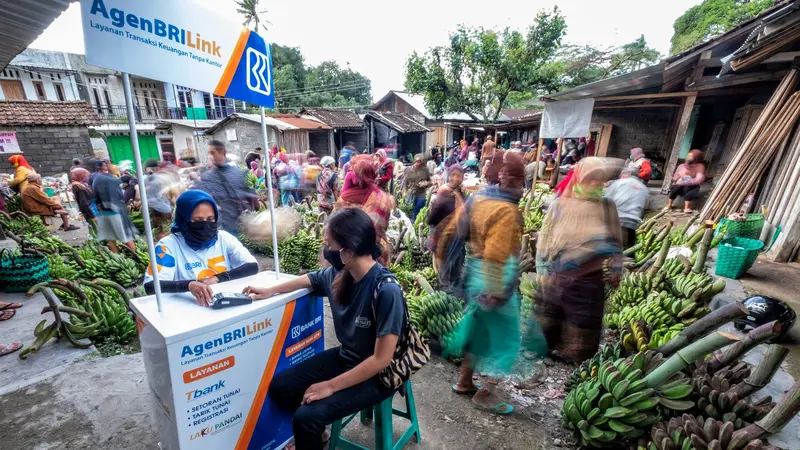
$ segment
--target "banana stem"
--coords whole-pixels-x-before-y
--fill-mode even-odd
[[[738,302],[726,305],[711,312],[680,332],[677,336],[660,347],[656,351],[661,353],[665,356],[669,356],[690,343],[706,335],[718,327],[735,319],[745,316],[748,311],[744,306],[742,302]]]
[[[762,437],[766,434],[772,434],[781,430],[800,410],[800,381],[797,381],[793,386],[782,398],[780,402],[763,418],[757,422],[735,432],[731,439],[728,449],[738,450],[745,448],[748,442]]]
[[[738,336],[724,332],[717,332],[701,339],[681,349],[649,374],[645,378],[649,387],[656,387],[662,385],[673,375],[679,372],[695,361],[716,350],[739,340]]]
[[[623,251],[623,255],[626,256],[630,255],[635,254],[635,252],[642,248],[642,245],[643,244],[639,243]]]
[[[731,363],[746,353],[751,349],[760,344],[772,339],[780,334],[781,326],[778,320],[762,325],[752,330],[739,341],[714,355],[707,363],[712,371],[716,371]]]
[[[695,232],[687,241],[686,244],[687,247],[692,248],[696,245],[699,240],[703,237],[704,233],[704,229],[701,225]]]
[[[671,243],[671,236],[668,232],[662,244],[658,257],[656,261],[653,265],[648,271],[648,275],[652,276],[662,268],[666,260],[667,255],[669,251]],[[671,226],[671,222],[667,229],[668,231]]]
[[[649,219],[641,225],[640,226],[637,230],[642,230],[642,233],[646,233],[655,223],[659,218],[666,214],[666,211],[662,211],[658,213]]]
[[[427,294],[430,294],[434,292],[434,290],[430,284],[427,281],[424,276],[420,276],[417,278],[417,282],[423,289]]]
[[[710,246],[711,241],[713,238],[713,228],[706,228],[704,232],[702,241],[698,250],[698,256],[695,262],[694,266],[692,270],[695,273],[701,273],[705,271],[705,264]]]
[[[766,353],[763,359],[746,380],[736,385],[733,389],[734,393],[740,398],[744,398],[760,390],[770,382],[789,352],[788,348],[775,344],[771,344],[768,348]]]

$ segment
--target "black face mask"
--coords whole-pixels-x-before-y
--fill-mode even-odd
[[[187,231],[188,237],[187,241],[193,241],[199,243],[205,243],[216,237],[218,228],[216,222],[208,221],[199,221],[197,222],[189,222],[187,225]]]
[[[330,263],[332,267],[338,271],[340,271],[344,268],[345,264],[341,257],[340,251],[331,250],[327,247],[323,247],[323,255],[324,259]]]

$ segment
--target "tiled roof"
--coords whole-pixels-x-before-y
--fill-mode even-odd
[[[303,108],[301,114],[312,116],[318,119],[333,128],[363,128],[363,123],[357,114],[351,111],[319,108]]]
[[[427,132],[431,130],[415,120],[410,116],[405,114],[373,111],[369,111],[367,114],[384,124],[402,133],[421,132]]]
[[[0,101],[0,126],[22,126],[55,125],[67,126],[72,125],[96,125],[102,123],[92,108],[90,104],[82,101],[68,101],[64,102],[54,101],[32,101],[28,100],[12,101]]]

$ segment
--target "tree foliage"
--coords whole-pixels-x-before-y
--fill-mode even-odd
[[[621,46],[602,49],[588,45],[571,45],[565,46],[560,49],[552,70],[559,73],[559,89],[567,89],[640,69],[656,63],[660,60],[662,54],[648,46],[643,35],[632,42]]]
[[[448,46],[433,47],[423,54],[413,53],[406,62],[406,90],[424,95],[426,107],[433,115],[440,117],[448,113],[465,113],[475,120],[490,122],[496,121],[512,93],[537,92],[547,92],[557,86],[558,76],[550,62],[557,53],[566,30],[566,22],[557,7],[550,12],[540,11],[525,34],[508,28],[501,31],[462,27],[450,35],[450,42]]]
[[[347,66],[343,68],[336,61],[326,61],[316,66],[306,66],[300,49],[272,44],[273,74],[275,90],[276,106],[283,112],[297,110],[303,106],[330,107],[363,106],[371,103],[371,84],[369,79],[360,73],[352,70]]]
[[[679,53],[705,41],[728,31],[741,22],[757,15],[774,4],[775,0],[705,0],[701,3],[689,9],[675,21],[673,26],[674,32],[671,42],[670,54],[675,54]]]
[[[259,32],[259,28],[263,28],[266,32],[267,28],[265,24],[270,22],[264,21],[259,17],[268,11],[264,10],[258,10],[258,0],[234,0],[237,7],[237,13],[241,14],[244,19],[243,26],[248,27],[252,26],[254,31]]]

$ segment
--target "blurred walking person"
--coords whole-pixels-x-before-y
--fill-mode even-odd
[[[317,198],[320,209],[328,213],[332,212],[334,206],[337,200],[339,188],[338,175],[335,165],[335,160],[329,156],[324,156],[321,161],[322,170],[318,176],[316,183],[317,189]]]
[[[616,287],[621,271],[621,238],[620,224],[615,204],[603,199],[603,186],[622,166],[604,158],[589,157],[581,160],[576,166],[569,184],[548,210],[539,235],[537,250],[537,272],[544,275],[542,279],[542,292],[535,310],[550,349],[556,350],[568,361],[578,364],[592,356],[598,348],[601,334],[604,303],[604,265],[609,269],[609,282]]]
[[[614,203],[617,209],[621,226],[622,246],[624,250],[634,245],[636,241],[636,229],[642,220],[649,195],[646,185],[635,175],[634,168],[629,167],[623,170],[618,180],[613,181],[606,190],[605,198]]]
[[[370,155],[354,155],[350,162],[352,169],[345,180],[340,197],[335,206],[335,210],[351,207],[361,208],[371,219],[376,229],[377,242],[383,250],[378,261],[384,265],[388,265],[391,247],[386,236],[391,212],[394,208],[394,201],[392,196],[378,187],[376,183],[377,174],[374,164]]]
[[[246,187],[246,171],[234,165],[228,163],[225,146],[221,141],[211,140],[208,147],[209,160],[213,166],[202,173],[199,183],[195,188],[206,192],[212,196],[217,204],[219,209],[218,227],[237,237],[239,230],[239,217],[251,204],[255,193]]]
[[[442,270],[443,261],[447,257],[446,242],[442,242],[442,236],[451,222],[460,214],[465,202],[465,198],[461,187],[464,171],[461,165],[456,163],[448,167],[447,183],[439,188],[436,195],[431,204],[427,222],[431,228],[428,240],[428,248],[434,255],[433,260],[434,268],[437,272],[438,290],[452,292],[452,286],[459,283],[463,266],[464,252],[460,252],[449,270]]]
[[[136,251],[134,240],[136,229],[129,216],[123,197],[120,178],[116,178],[106,173],[96,173],[93,182],[94,199],[99,211],[97,231],[97,239],[106,241],[110,250],[115,253],[119,252],[116,243],[118,241],[123,242],[131,251]]]
[[[451,389],[458,394],[473,395],[473,406],[502,415],[513,413],[513,406],[502,401],[487,388],[475,384],[472,378],[475,370],[494,377],[510,373],[520,349],[520,301],[517,286],[523,219],[518,205],[523,193],[524,168],[521,154],[509,153],[499,173],[500,185],[489,186],[469,198],[456,224],[457,230],[449,246],[447,260],[439,270],[449,270],[457,261],[464,245],[468,243],[471,253],[467,260],[464,281],[465,297],[467,304],[464,317],[445,350],[446,355],[464,355],[457,382]]]
[[[427,200],[426,195],[426,191],[430,184],[431,179],[431,175],[424,163],[424,158],[422,154],[416,154],[413,166],[409,171],[406,171],[403,183],[403,188],[407,195],[410,196],[413,206],[411,221],[415,221],[418,214],[425,206]]]
[[[95,213],[92,208],[94,194],[91,188],[88,184],[88,180],[90,175],[89,171],[79,166],[74,166],[70,172],[70,177],[71,181],[70,186],[79,210],[90,227],[96,230],[96,220]]]

